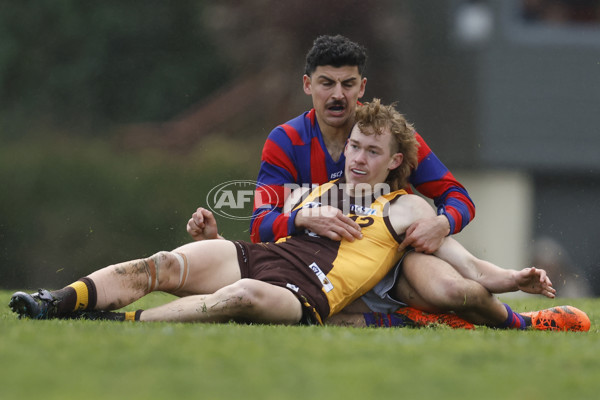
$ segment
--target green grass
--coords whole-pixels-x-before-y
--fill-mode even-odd
[[[462,331],[441,327],[422,329],[369,329],[295,326],[291,327],[227,324],[120,323],[92,321],[40,321],[18,320],[5,305],[0,307],[0,399],[42,398],[47,399],[328,399],[361,399],[384,398],[407,399],[592,399],[597,397],[600,386],[599,336],[600,300],[592,299],[550,301],[536,298],[509,299],[513,308],[521,310],[540,308],[560,304],[572,304],[588,312],[593,324],[589,333],[523,332],[494,330],[480,327],[473,331]],[[168,301],[169,296],[156,294],[131,307],[145,308]],[[0,295],[0,304],[7,304],[11,292],[3,291]]]

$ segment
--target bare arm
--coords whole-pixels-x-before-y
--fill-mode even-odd
[[[408,234],[411,228],[416,222],[436,218],[436,214],[430,205],[422,198],[416,195],[411,194],[407,194],[396,199],[390,207],[390,221],[399,236]],[[400,247],[401,249],[405,247],[405,240]],[[442,242],[445,238],[441,238]]]
[[[551,298],[555,298],[555,291],[550,280],[547,276],[545,270],[534,268],[526,268],[519,271],[515,270],[502,268],[488,261],[479,259],[473,255],[454,239],[449,237],[445,239],[442,245],[434,255],[444,260],[450,264],[464,277],[476,281],[493,293],[498,293],[513,292],[519,290],[529,293],[536,294],[540,294]]]
[[[502,268],[490,262],[478,259],[451,237],[447,237],[434,255],[447,262],[451,265],[464,277],[478,282],[492,293],[502,293],[520,290],[534,294],[540,294],[553,298],[556,292],[544,270],[533,268],[528,268],[518,271]],[[426,201],[416,195],[405,195],[396,200],[390,209],[390,220],[398,234],[403,234],[416,220],[433,217],[435,213]]]

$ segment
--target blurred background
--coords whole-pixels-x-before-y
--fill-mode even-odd
[[[197,207],[206,204],[206,192],[224,181],[256,178],[263,142],[271,129],[312,107],[301,86],[305,55],[317,35],[340,33],[366,46],[368,53],[366,101],[374,97],[396,103],[436,153],[468,189],[477,207],[477,217],[458,237],[474,254],[512,269],[533,264],[547,269],[562,297],[593,296],[600,294],[600,211],[597,205],[600,194],[600,0],[499,0],[426,2],[417,0],[394,0],[329,2],[313,0],[198,1],[148,1],[0,0],[0,289],[58,288],[105,265],[169,250],[188,241],[185,224]],[[221,233],[230,239],[248,239],[248,221],[220,220]]]

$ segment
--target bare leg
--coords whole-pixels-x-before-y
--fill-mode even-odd
[[[106,267],[87,276],[95,283],[97,294],[96,309],[107,310],[119,309],[139,299],[152,291],[162,291],[179,295],[186,295],[212,293],[219,289],[236,281],[241,278],[235,245],[231,242],[222,240],[210,240],[190,243],[171,252],[160,252],[148,258],[126,262]],[[187,270],[185,276],[181,271],[187,262]],[[176,253],[182,254],[179,258]]]
[[[118,313],[86,313],[90,319],[138,320],[147,321],[175,321],[222,322],[232,320],[265,323],[291,324],[298,323],[302,317],[302,305],[294,294],[287,289],[252,279],[242,279],[235,244],[222,240],[209,240],[187,244],[171,252],[160,252],[150,257],[109,266],[93,273],[81,280],[60,290],[65,293],[46,294],[51,298],[47,302],[58,300],[58,304],[65,304],[64,299],[70,296],[75,304],[81,304],[80,297],[85,300],[86,305],[78,310],[112,310],[121,308],[156,290],[167,292],[180,296],[187,296],[162,306],[140,312]],[[42,313],[31,295],[22,293],[13,302],[14,311],[32,318],[43,319],[52,318],[69,313],[74,309],[63,311],[52,310],[53,314]],[[86,302],[90,292],[94,297],[93,302]]]
[[[286,289],[263,282],[250,279],[242,279],[209,295],[199,295],[184,297],[158,307],[146,310],[141,314],[140,321],[169,321],[192,322],[227,322],[231,320],[249,322],[283,324],[294,324],[299,322],[302,316],[302,308],[300,302],[293,293]]]
[[[475,324],[497,326],[503,323],[508,318],[508,313],[504,305],[479,283],[462,277],[450,264],[434,256],[421,253],[411,252],[405,259],[403,265],[403,272],[398,282],[394,288],[394,297],[412,307],[430,312],[444,312],[453,311],[461,317]]]
[[[358,327],[367,327],[363,313],[369,312],[371,311],[365,303],[359,298],[352,303],[347,306],[340,312],[329,317],[326,321],[327,325],[347,326]]]

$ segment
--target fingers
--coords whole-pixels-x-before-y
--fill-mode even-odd
[[[331,227],[329,231],[325,232],[324,236],[325,236],[333,240],[340,241],[343,239],[345,239],[351,242],[357,239],[363,238],[359,230],[348,226],[335,226]]]
[[[404,239],[400,244],[398,251],[401,251],[412,244],[413,240],[414,240],[411,235],[412,231],[414,230],[412,225],[406,230]],[[417,251],[419,250],[414,249]]]
[[[555,296],[556,290],[553,288],[548,288],[542,292],[542,294],[549,298],[555,298]]]
[[[188,222],[186,229],[189,235],[196,240],[199,240],[207,227],[207,226],[211,226],[216,225],[216,220],[210,210],[200,207],[192,214],[192,216]]]
[[[193,226],[199,228],[203,229],[206,225],[212,223],[215,219],[211,211],[201,207],[199,207],[196,212],[192,216],[191,221],[193,221]]]
[[[187,232],[191,235],[192,235],[192,233],[196,231],[196,228],[193,226],[195,225],[192,217],[188,222],[186,228]]]
[[[532,271],[533,271],[539,274],[540,283],[541,282],[545,282],[548,286],[552,286],[552,283],[550,279],[547,275],[547,273],[546,271],[542,269],[538,269],[534,267],[531,267]]]
[[[339,229],[336,232],[338,235],[349,241],[352,241],[356,239],[361,239],[362,235],[360,226],[353,220],[344,214],[339,210],[337,216],[339,223],[334,227]]]
[[[438,234],[433,230],[428,230],[425,224],[414,223],[405,231],[405,237],[399,247],[399,251],[403,250],[407,247],[411,246],[415,251],[430,254],[435,253],[441,246],[445,237]]]
[[[202,231],[194,220],[194,218],[190,218],[190,219],[187,224],[186,229],[188,233],[192,238],[196,239],[197,236],[201,234]]]
[[[354,226],[355,225],[354,221],[350,220],[353,224],[347,222],[340,219],[332,224],[325,230],[321,236],[329,237],[327,238],[338,241],[345,239],[351,242],[357,239],[362,239],[362,234],[358,225]]]
[[[527,292],[535,294],[536,293],[543,295],[549,298],[555,298],[556,293],[556,289],[552,288],[552,283],[548,277],[546,271],[542,269],[538,269],[534,267],[529,267],[531,268],[526,268],[521,271],[522,277],[521,279],[524,285],[523,290]]]
[[[192,215],[192,219],[195,226],[199,228],[203,228],[204,226],[204,216],[202,212],[205,209],[201,208],[197,208],[199,209]]]
[[[405,249],[405,248],[410,246],[417,252],[428,254],[433,254],[441,246],[441,241],[439,246],[434,243],[423,240],[412,235],[407,235],[400,245],[398,250],[400,251]]]
[[[199,212],[201,213],[203,225],[205,226],[211,225],[217,222],[212,212],[207,209],[201,208],[199,208]]]
[[[534,267],[531,267],[526,269],[527,271],[528,269],[527,274],[533,277],[537,276],[539,281],[542,286],[553,293],[555,293],[555,289],[553,288],[552,287],[552,283],[550,279],[547,275],[546,271],[542,269],[538,269]]]
[[[361,227],[354,220],[343,214],[341,210],[330,206],[326,206],[317,208],[301,210],[296,217],[296,222],[302,227],[309,230],[317,235],[338,241],[344,239],[351,241],[362,238]]]

